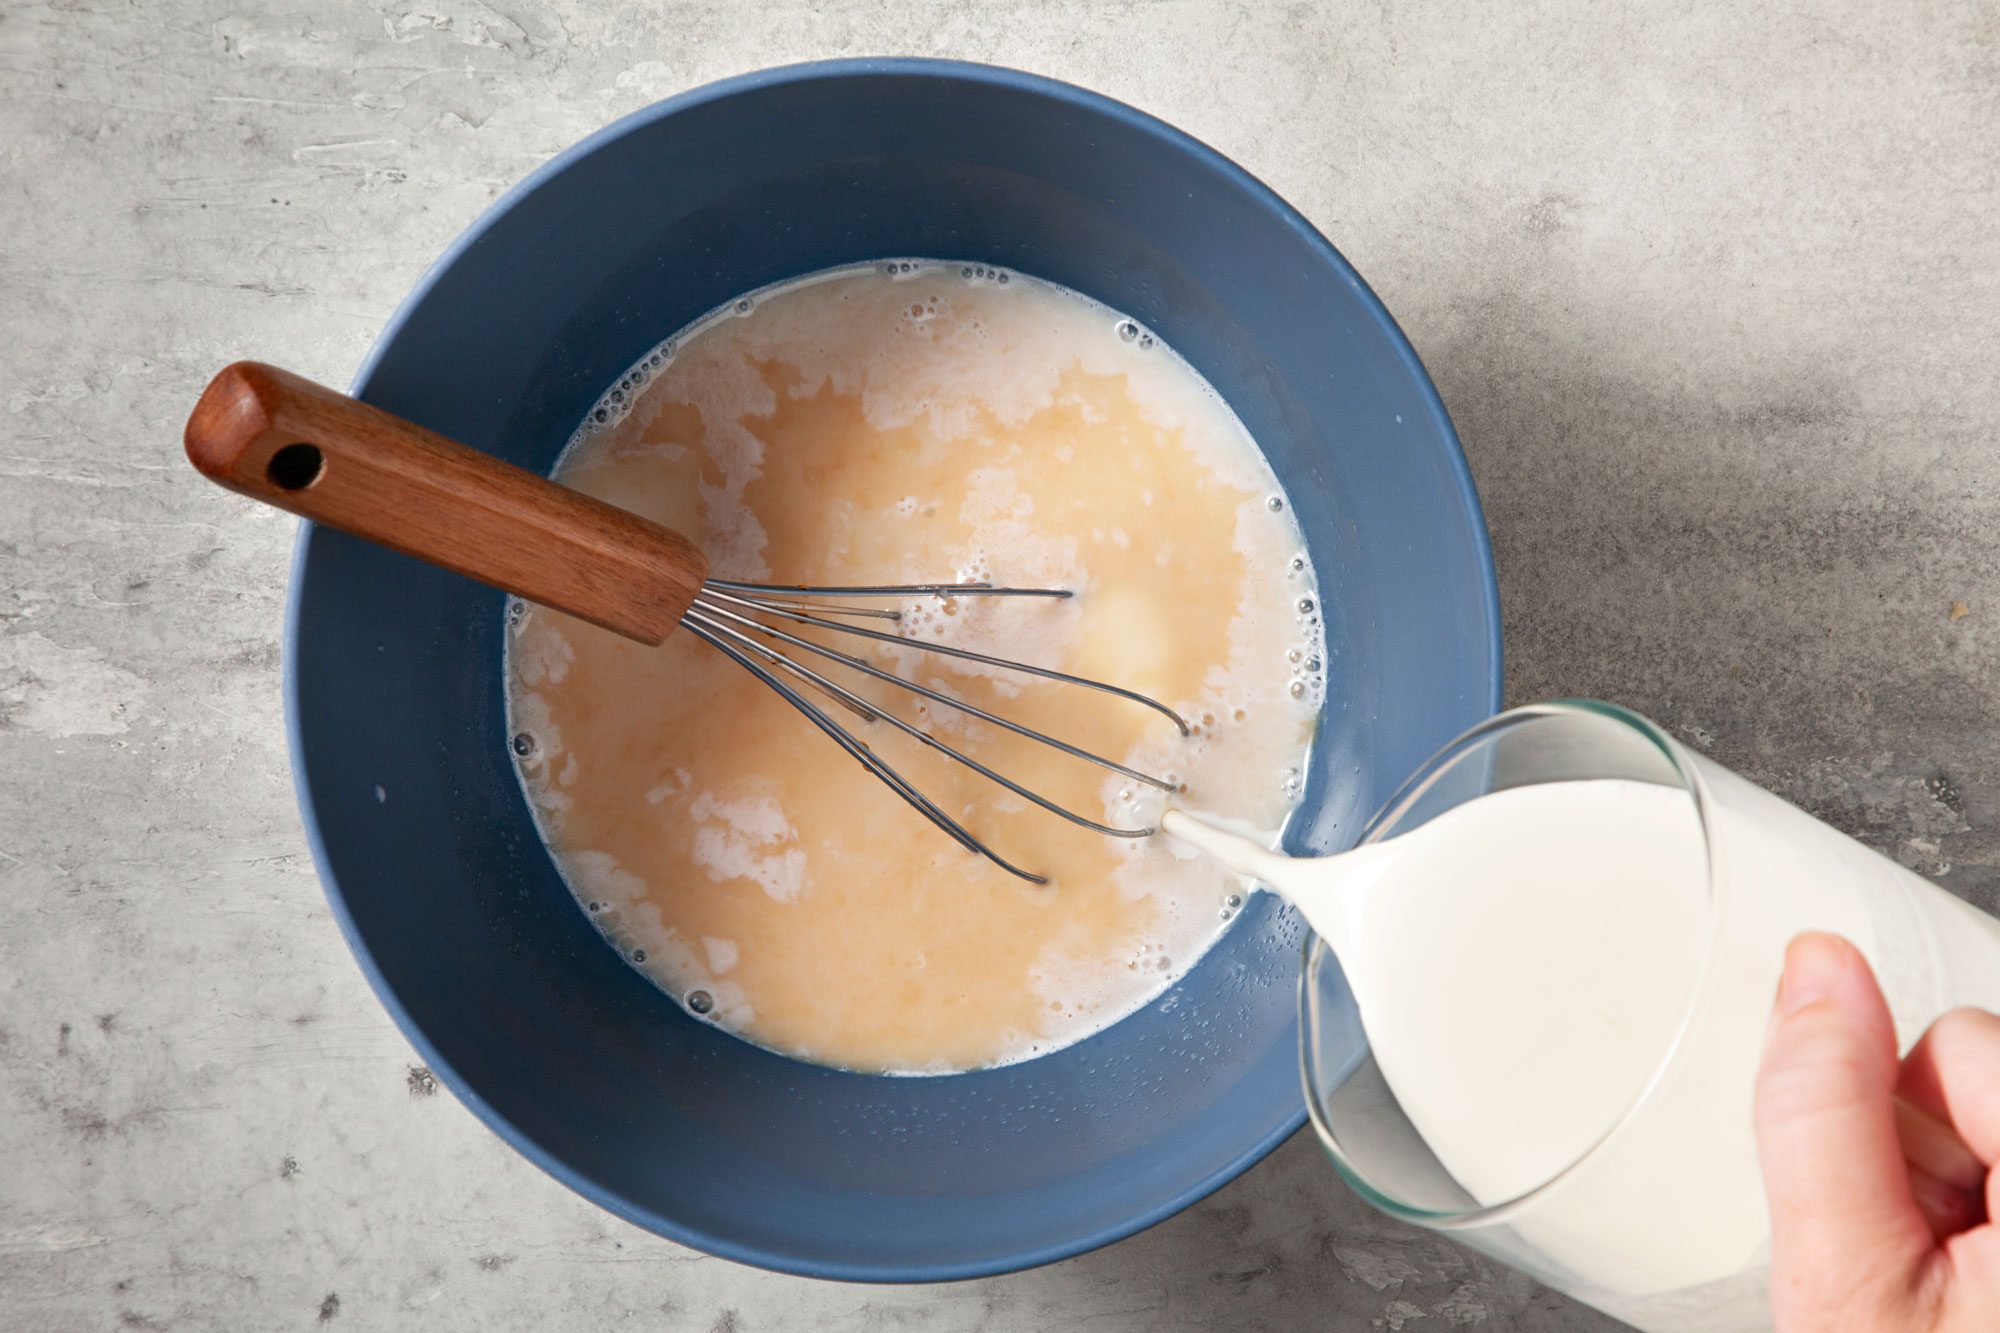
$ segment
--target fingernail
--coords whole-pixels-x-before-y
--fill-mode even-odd
[[[1782,1014],[1789,1015],[1829,997],[1838,989],[1847,973],[1852,947],[1839,937],[1819,932],[1809,932],[1796,937],[1787,948],[1784,969],[1779,988],[1778,1007]]]

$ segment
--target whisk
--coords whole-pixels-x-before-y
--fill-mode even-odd
[[[199,471],[229,489],[655,646],[683,628],[753,674],[947,836],[1015,876],[1039,884],[1046,878],[1013,864],[942,809],[804,691],[820,695],[867,724],[883,723],[1037,806],[1096,833],[1122,838],[1146,838],[1155,828],[1123,829],[1088,818],[1029,789],[864,697],[828,672],[851,672],[980,720],[1140,783],[1171,793],[1176,785],[905,678],[864,658],[792,631],[808,628],[924,652],[1100,692],[1155,710],[1187,736],[1189,725],[1167,705],[1123,687],[853,622],[900,620],[897,608],[846,603],[930,597],[1067,598],[1069,590],[954,582],[885,586],[815,586],[743,582],[708,577],[706,557],[687,537],[276,367],[240,361],[223,369],[203,392],[185,427],[185,451]]]

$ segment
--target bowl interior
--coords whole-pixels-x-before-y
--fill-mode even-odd
[[[902,254],[995,263],[1058,281],[1143,320],[1221,390],[1260,442],[1291,496],[1322,580],[1329,641],[1329,700],[1292,845],[1329,851],[1353,840],[1366,816],[1429,752],[1497,707],[1497,626],[1487,539],[1448,419],[1415,358],[1372,294],[1317,234],[1241,171],[1172,130],[1100,97],[1017,73],[927,62],[851,62],[753,75],[650,108],[578,145],[501,201],[432,270],[386,333],[355,387],[362,398],[515,462],[544,471],[602,388],[661,338],[738,293],[832,265]],[[1229,1179],[1302,1123],[1293,999],[1300,923],[1266,896],[1242,913],[1212,953],[1160,1000],[1095,1038],[1025,1065],[936,1079],[888,1079],[829,1071],[766,1053],[690,1019],[604,945],[559,880],[527,812],[503,741],[500,595],[340,534],[307,528],[297,551],[287,657],[294,765],[310,838],[337,915],[384,1001],[450,1088],[523,1152],[573,1188],[644,1227],[728,1257],[814,1276],[919,1281],[1003,1271],[1076,1253],[1154,1222]]]

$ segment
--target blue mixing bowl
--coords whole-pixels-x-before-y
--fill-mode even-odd
[[[1173,128],[1090,92],[1005,70],[931,61],[852,61],[782,69],[726,81],[650,107],[585,140],[532,175],[478,221],[428,273],[384,333],[353,387],[362,399],[524,466],[545,470],[603,387],[666,335],[736,294],[832,265],[897,255],[997,263],[1059,282],[1134,316],[1167,340],[1226,397],[1262,446],[1293,500],[1323,584],[1331,696],[1291,844],[1300,850],[1343,847],[1408,771],[1499,703],[1496,587],[1477,499],[1445,410],[1409,345],[1353,269],[1298,214],[1242,170]],[[1161,1220],[1242,1172],[1303,1122],[1294,1005],[1300,923],[1267,896],[1253,902],[1206,958],[1157,1002],[1091,1039],[1030,1063],[946,1078],[880,1078],[815,1067],[762,1051],[690,1018],[604,944],[557,876],[518,787],[503,733],[501,594],[310,524],[297,546],[285,647],[290,744],[306,831],[336,917],[381,999],[445,1085],[536,1165],[606,1209],[664,1236],[734,1260],[817,1277],[920,1282],[1002,1272],[1075,1255]]]

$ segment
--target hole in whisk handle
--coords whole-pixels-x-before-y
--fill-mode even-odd
[[[323,473],[325,465],[324,455],[318,447],[309,443],[299,442],[283,446],[272,454],[266,465],[266,475],[272,484],[285,491],[300,491],[308,488],[318,481]]]

